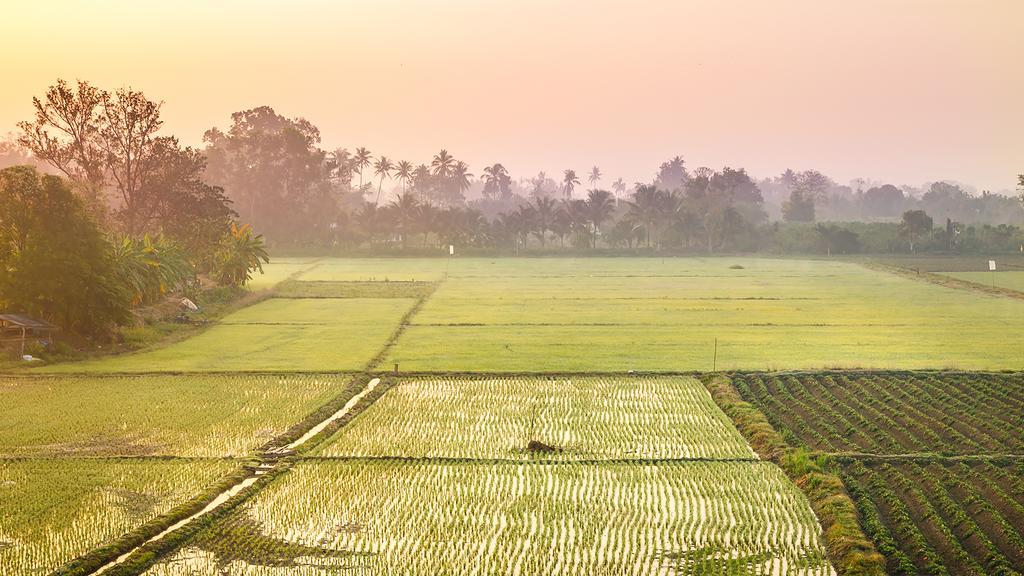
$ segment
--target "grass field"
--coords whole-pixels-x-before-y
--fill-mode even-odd
[[[327,456],[504,459],[539,458],[565,460],[616,459],[752,459],[757,457],[714,402],[703,385],[694,378],[641,378],[521,379],[441,379],[401,381],[316,453]],[[543,443],[558,452],[532,452],[527,449],[531,441]]]
[[[0,460],[0,573],[5,576],[47,574],[75,557],[103,544],[186,501],[237,468],[237,463],[223,460],[84,459],[50,459]]]
[[[834,456],[845,484],[856,502],[864,530],[887,557],[890,574],[1017,574],[1024,563],[1024,460],[1019,460],[1024,444],[1019,431],[1024,423],[1024,375],[948,374],[854,374],[750,375],[732,378],[735,387],[747,400],[757,405],[790,443]]]
[[[317,299],[270,299],[234,313],[192,338],[155,350],[79,363],[42,367],[42,371],[65,372],[227,372],[231,371],[300,372],[359,370],[384,346],[414,301],[409,299]]]
[[[314,573],[317,565],[357,574],[622,574],[832,574],[819,539],[820,529],[802,494],[775,465],[754,462],[738,463],[617,464],[447,463],[356,461],[304,461],[233,515],[206,531],[176,555],[146,572],[147,576],[198,574],[280,575]]]
[[[816,368],[826,367],[1011,369],[1024,367],[1024,326],[1016,320],[1024,316],[1024,303],[1009,299],[940,287],[841,262],[731,259],[596,259],[592,262],[539,260],[452,263],[450,272],[390,352],[386,366],[397,362],[405,370],[520,371],[591,371]]]
[[[344,391],[349,384],[349,378],[338,376],[293,375],[221,375],[153,376],[0,378],[0,405],[4,406],[4,416],[0,421],[0,456],[63,456],[162,455],[217,457],[247,455]]]
[[[256,272],[246,286],[249,290],[258,291],[272,288],[290,277],[297,275],[316,266],[318,260],[313,258],[280,258],[274,257],[270,263],[263,264],[263,273]]]

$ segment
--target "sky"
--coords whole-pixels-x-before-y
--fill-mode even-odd
[[[857,177],[910,186],[946,178],[993,191],[1012,191],[1024,166],[1024,0],[678,0],[658,1],[456,0],[217,1],[0,0],[0,134],[16,131],[16,122],[32,118],[32,99],[59,78],[87,80],[106,89],[130,86],[163,103],[164,131],[197,146],[207,128],[229,126],[230,113],[266,104],[288,117],[304,117],[320,128],[324,149],[365,147],[394,159],[427,162],[442,147],[469,164],[477,176],[485,165],[501,161],[515,178],[600,166],[606,180],[649,181],[662,161],[680,154],[690,167],[743,167],[759,178],[791,169],[818,169],[844,184]]]

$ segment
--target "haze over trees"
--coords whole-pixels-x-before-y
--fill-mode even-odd
[[[235,112],[227,126],[207,129],[202,150],[181,145],[175,137],[161,134],[161,104],[130,88],[108,92],[82,81],[73,86],[61,80],[34,101],[36,118],[21,123],[17,142],[4,142],[0,157],[6,163],[34,163],[67,178],[89,214],[106,229],[131,238],[164,237],[188,254],[208,254],[229,237],[233,222],[245,223],[275,246],[318,247],[344,251],[427,249],[454,244],[478,250],[644,250],[711,253],[737,251],[847,253],[863,252],[1013,250],[1023,244],[1024,198],[974,191],[955,183],[939,181],[916,187],[857,179],[843,186],[817,170],[787,170],[776,176],[756,179],[741,168],[692,168],[678,155],[662,162],[649,181],[627,185],[623,178],[609,179],[598,165],[579,173],[574,167],[517,179],[500,160],[482,167],[478,173],[446,148],[423,160],[401,159],[363,147],[324,150],[320,130],[305,118],[286,118],[267,106]],[[925,230],[918,210],[938,225]]]

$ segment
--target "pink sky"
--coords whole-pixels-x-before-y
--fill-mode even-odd
[[[993,190],[1012,190],[1024,166],[1024,2],[1016,0],[599,1],[291,1],[49,1],[13,3],[4,9],[0,45],[4,55],[0,93],[0,134],[15,130],[16,121],[31,118],[31,99],[59,78],[88,80],[106,89],[129,85],[164,103],[165,131],[197,145],[205,128],[228,125],[230,112],[265,104],[288,116],[303,116],[321,128],[325,148],[365,146],[396,160],[426,161],[443,146],[479,174],[484,164],[503,162],[515,178],[571,168],[582,174],[595,164],[603,168],[605,188],[615,178],[649,180],[660,162],[679,153],[693,166],[741,166],[758,176],[774,175],[786,168],[821,170],[844,184],[857,175],[903,185],[950,178]]]

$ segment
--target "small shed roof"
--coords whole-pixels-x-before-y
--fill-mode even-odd
[[[0,314],[0,323],[29,329],[50,330],[54,330],[58,327],[43,320],[36,319],[20,314]]]

